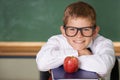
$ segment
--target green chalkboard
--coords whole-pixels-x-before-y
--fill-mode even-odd
[[[80,0],[0,0],[0,41],[47,41],[47,39],[53,35],[57,34],[61,34],[60,33],[59,29],[62,24],[63,26],[62,19],[64,10],[67,5],[71,3]],[[92,5],[95,9],[97,13],[97,23],[101,28],[100,34],[104,35],[104,36],[109,38],[113,40],[114,41],[120,41],[120,4],[120,0],[81,0],[87,2]]]

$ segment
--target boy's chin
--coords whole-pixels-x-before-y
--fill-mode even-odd
[[[74,49],[78,51],[85,49],[84,47],[75,47]]]

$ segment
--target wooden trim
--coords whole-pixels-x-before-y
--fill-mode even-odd
[[[36,56],[37,53],[45,43],[46,42],[0,42],[0,56]],[[116,54],[114,55],[119,56],[120,56],[120,42],[113,42]]]
[[[115,51],[115,55],[118,56],[120,56],[120,42],[113,42],[114,47]]]
[[[37,53],[45,43],[46,42],[0,42],[0,56],[36,56]]]

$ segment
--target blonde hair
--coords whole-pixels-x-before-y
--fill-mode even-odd
[[[67,6],[64,12],[63,22],[65,26],[66,25],[69,19],[76,18],[85,18],[89,20],[90,20],[92,25],[96,25],[96,14],[94,8],[88,4],[84,2],[78,1],[80,2],[76,2],[71,4]]]

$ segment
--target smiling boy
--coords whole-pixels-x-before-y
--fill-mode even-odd
[[[112,41],[98,34],[100,29],[99,26],[96,25],[96,14],[93,8],[88,4],[84,2],[79,2],[81,1],[74,3],[73,3],[67,6],[64,13],[63,22],[64,25],[60,27],[61,33],[63,33],[59,35],[55,35],[50,38],[38,53],[36,59],[37,64],[40,71],[48,71],[51,69],[56,68],[62,65],[64,65],[63,64],[65,57],[70,56],[74,56],[78,58],[81,65],[79,65],[79,68],[86,70],[95,72],[97,73],[103,78],[110,76],[111,69],[113,68],[115,60],[113,44],[112,45]]]

